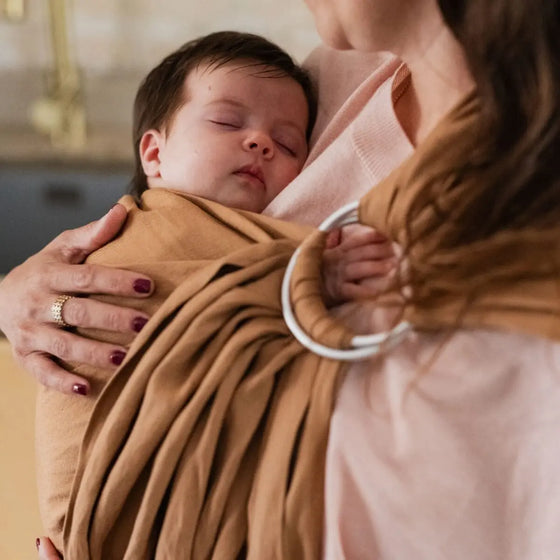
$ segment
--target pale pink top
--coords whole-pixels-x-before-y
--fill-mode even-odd
[[[352,366],[342,386],[332,419],[326,466],[324,556],[326,560],[549,560],[560,558],[560,345],[542,339],[498,331],[466,330],[453,335],[430,368],[426,367],[442,343],[438,336],[414,333],[385,357]],[[393,96],[406,72],[394,57],[384,54],[364,55],[321,48],[312,55],[308,64],[318,79],[320,91],[320,111],[308,168],[267,208],[270,215],[317,224],[340,205],[358,198],[404,160],[413,150],[394,113]]]
[[[515,334],[479,330],[458,333],[445,346],[437,361],[425,371],[421,370],[442,344],[442,338],[416,333],[384,358],[352,367],[342,387],[332,420],[327,458],[324,544],[326,559],[443,560],[552,560],[560,557],[560,345],[544,340]]]

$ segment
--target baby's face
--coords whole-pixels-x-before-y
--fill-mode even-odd
[[[149,187],[165,187],[183,191],[215,201],[231,207],[260,213],[300,172],[307,155],[306,130],[308,119],[308,106],[302,87],[289,77],[268,77],[258,74],[262,67],[246,66],[242,63],[233,63],[214,69],[203,66],[195,70],[187,77],[185,87],[186,102],[176,113],[171,123],[164,132],[149,131],[150,138],[141,142],[141,150]],[[152,151],[143,149],[151,144]]]

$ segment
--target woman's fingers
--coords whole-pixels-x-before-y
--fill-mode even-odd
[[[355,229],[345,236],[343,231],[339,246],[345,250],[348,250],[365,245],[382,243],[386,243],[388,242],[387,238],[376,230],[370,228],[360,227],[357,230]]]
[[[50,540],[46,537],[41,537],[36,540],[36,545],[39,555],[39,560],[59,560],[62,558],[58,553],[56,549]]]
[[[96,265],[85,264],[73,265],[52,262],[41,267],[41,277],[36,279],[37,288],[54,292],[61,293],[104,294],[137,297],[145,297],[150,295],[153,289],[153,284],[149,278],[134,272]]]
[[[72,362],[87,364],[105,369],[115,369],[122,363],[126,356],[126,348],[90,340],[60,329],[53,329],[43,328],[31,335],[28,342],[24,340],[27,336],[23,336],[18,345],[14,345],[14,357],[19,364],[36,378],[38,382],[45,386],[64,393],[70,394],[87,395],[90,389],[87,379],[69,372],[61,367],[53,358],[54,356],[66,362]]]
[[[342,235],[342,231],[339,227],[338,229],[331,230],[327,235],[325,243],[325,249],[333,249],[341,243]]]
[[[94,328],[109,331],[125,333],[129,332],[138,333],[150,318],[144,313],[131,308],[125,308],[88,298],[72,297],[65,302],[62,309],[62,318],[67,325],[85,328]],[[56,300],[55,296],[51,296],[51,305],[45,304],[41,321],[45,323],[53,322],[51,310],[52,305]]]
[[[149,279],[134,273],[90,265],[43,264],[30,259],[10,272],[0,284],[0,327],[13,345],[18,345],[20,336],[24,330],[30,331],[41,325],[55,325],[51,309],[60,294],[95,293],[126,296],[147,297],[153,289],[153,284]],[[86,298],[73,297],[63,303],[61,311],[62,319],[71,326],[119,332],[139,332],[148,319],[147,315],[132,308],[120,307]]]
[[[382,243],[369,244],[349,249],[344,250],[344,260],[347,262],[373,260],[383,260],[395,256],[392,244],[386,242]]]
[[[90,391],[90,386],[87,380],[71,373],[59,366],[48,355],[39,353],[33,353],[26,356],[20,362],[23,367],[35,377],[38,382],[45,386],[62,393],[86,396]]]
[[[349,282],[343,283],[340,290],[341,296],[341,301],[344,302],[362,300],[370,298],[374,298],[380,294],[387,286],[389,279],[387,276],[379,276],[376,278],[371,278],[365,281],[359,283]]]
[[[86,338],[65,330],[45,326],[21,328],[16,335],[12,345],[14,355],[18,362],[30,371],[30,363],[26,359],[31,356],[44,354],[68,362],[86,364],[105,369],[113,369],[121,364],[126,354],[126,349],[117,345],[101,342]],[[34,367],[32,373],[41,378],[41,382],[50,386]]]
[[[373,277],[385,276],[391,272],[396,266],[397,262],[395,258],[392,257],[387,259],[377,260],[352,262],[347,264],[345,268],[344,281],[349,282],[358,282]]]
[[[391,244],[385,242],[383,243],[361,245],[351,249],[346,250],[341,246],[329,251],[325,251],[325,261],[330,267],[331,275],[339,282],[357,282],[370,277],[382,276],[390,273],[396,265],[397,261]]]

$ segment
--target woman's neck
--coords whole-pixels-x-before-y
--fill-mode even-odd
[[[474,86],[462,49],[459,44],[446,27],[441,27],[438,33],[430,40],[425,48],[419,49],[417,44],[408,49],[404,49],[400,56],[406,62],[411,74],[411,84],[395,104],[395,111],[403,129],[414,146],[420,143],[461,98],[469,92]]]

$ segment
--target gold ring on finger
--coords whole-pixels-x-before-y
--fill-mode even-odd
[[[57,326],[62,327],[70,327],[70,325],[64,321],[63,316],[63,308],[65,303],[69,300],[74,296],[66,295],[59,295],[54,302],[51,307],[51,315],[54,322]]]

